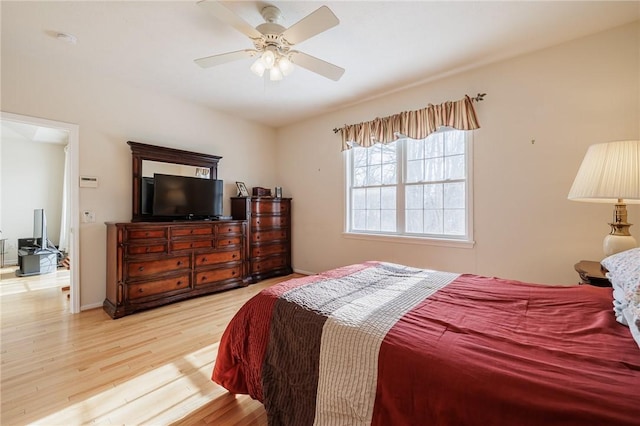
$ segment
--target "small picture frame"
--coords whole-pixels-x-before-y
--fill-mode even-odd
[[[282,198],[282,187],[275,187],[275,198]]]
[[[238,190],[238,196],[241,197],[249,197],[249,196],[248,190],[244,182],[236,182],[236,183]]]

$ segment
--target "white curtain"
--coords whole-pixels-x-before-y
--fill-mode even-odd
[[[69,250],[70,222],[70,210],[68,207],[68,200],[71,182],[69,180],[68,166],[69,162],[68,146],[65,146],[64,150],[65,154],[64,167],[63,179],[62,202],[61,218],[59,242],[59,250],[67,254]]]

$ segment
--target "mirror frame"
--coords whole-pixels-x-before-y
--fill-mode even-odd
[[[209,179],[217,179],[217,172],[218,162],[222,157],[218,156],[152,145],[132,141],[128,141],[132,152],[132,222],[149,221],[154,221],[153,216],[148,214],[142,214],[142,202],[141,198],[142,186],[142,165],[144,160],[148,160],[206,168],[210,169]]]

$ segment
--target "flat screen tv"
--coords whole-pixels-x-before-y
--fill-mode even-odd
[[[41,250],[46,250],[48,246],[47,231],[47,224],[45,210],[43,209],[34,209],[33,237],[35,241],[37,247]]]
[[[217,180],[201,178],[159,174],[154,174],[153,191],[153,216],[158,216],[191,219],[197,219],[214,218],[222,215],[222,195],[223,189],[222,180]]]

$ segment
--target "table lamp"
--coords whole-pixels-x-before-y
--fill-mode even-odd
[[[569,200],[603,203],[615,203],[613,220],[610,224],[611,230],[604,240],[603,247],[606,256],[636,247],[636,241],[629,231],[631,224],[627,222],[627,214],[626,203],[640,203],[640,140],[627,140],[595,144],[590,146],[582,162],[568,196]]]

